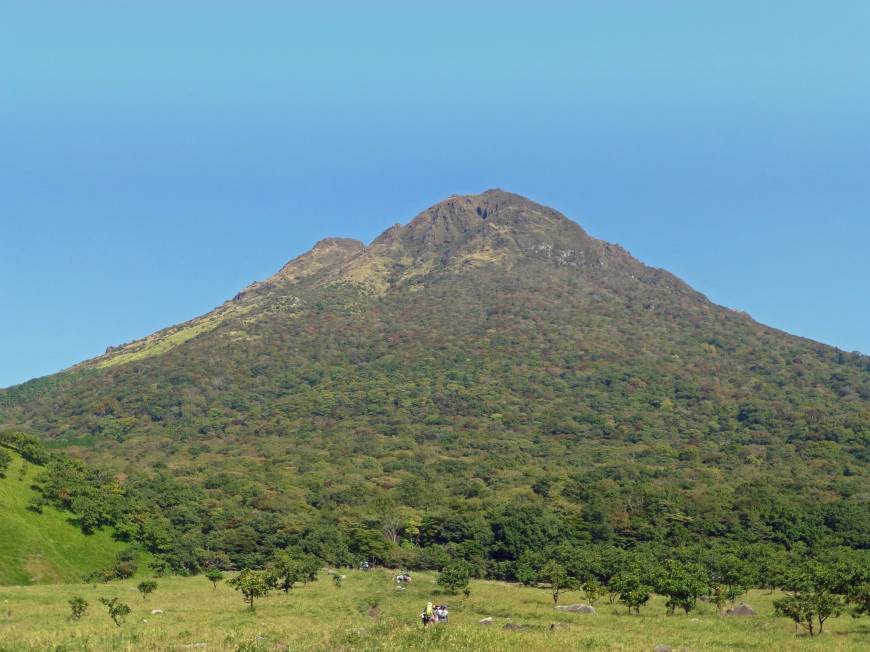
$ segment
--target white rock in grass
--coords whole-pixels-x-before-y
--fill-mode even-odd
[[[571,605],[558,606],[554,608],[559,611],[573,613],[596,614],[596,610],[593,606],[584,604],[573,604]]]

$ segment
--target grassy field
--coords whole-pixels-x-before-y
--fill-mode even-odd
[[[69,521],[70,516],[50,507],[45,508],[41,515],[25,509],[34,493],[31,487],[34,475],[40,470],[10,451],[14,457],[5,478],[0,478],[0,584],[22,584],[78,581],[85,574],[108,565],[124,546],[111,538],[110,532],[103,531],[87,536]]]
[[[855,620],[847,616],[829,622],[820,638],[797,637],[790,621],[772,616],[772,596],[753,591],[746,599],[760,614],[754,618],[719,617],[708,604],[693,614],[666,617],[662,599],[656,599],[638,616],[629,616],[623,607],[600,603],[598,616],[555,612],[547,591],[494,582],[473,582],[470,597],[439,595],[432,574],[415,574],[412,586],[398,591],[387,571],[377,570],[367,573],[349,571],[340,589],[323,573],[319,581],[257,601],[255,612],[247,611],[239,594],[223,583],[215,590],[203,577],[158,579],[159,589],[145,601],[137,594],[135,579],[104,585],[71,585],[0,587],[0,650],[78,651],[83,650],[230,650],[237,651],[320,650],[520,650],[527,652],[559,650],[652,650],[655,645],[667,645],[676,651],[775,650],[838,651],[870,649],[870,619]],[[428,598],[450,605],[450,623],[422,629],[417,616]],[[123,626],[115,627],[98,597],[119,597],[133,609]],[[68,598],[81,594],[91,605],[81,622],[68,620]],[[580,602],[580,594],[568,593],[560,603]],[[519,632],[503,629],[506,622],[526,626]],[[495,624],[484,627],[477,622],[488,615]],[[553,622],[563,626],[551,631]]]

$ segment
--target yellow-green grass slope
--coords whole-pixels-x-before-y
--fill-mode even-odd
[[[31,484],[40,469],[10,451],[13,458],[4,478],[0,478],[0,585],[17,585],[43,583],[77,582],[87,573],[108,566],[124,545],[112,539],[108,530],[86,535],[70,520],[71,516],[51,507],[46,507],[40,515],[26,508],[34,493]]]
[[[637,616],[628,616],[624,607],[600,603],[598,616],[555,612],[548,591],[495,582],[473,581],[470,597],[439,595],[432,574],[415,574],[413,584],[404,590],[396,589],[389,572],[379,570],[368,573],[350,572],[339,589],[325,573],[314,583],[293,589],[288,596],[278,592],[256,602],[256,611],[248,612],[239,594],[223,583],[215,591],[204,577],[157,579],[158,589],[144,601],[137,592],[135,579],[107,585],[0,587],[0,650],[176,650],[187,649],[263,651],[292,650],[521,650],[525,652],[583,650],[652,650],[655,645],[668,645],[674,650],[712,651],[749,650],[853,651],[870,649],[870,620],[843,616],[829,622],[820,637],[796,636],[791,622],[773,615],[773,595],[753,591],[746,599],[760,614],[753,618],[720,617],[709,604],[689,615],[666,616],[662,598],[656,598]],[[450,604],[450,623],[422,629],[417,616],[428,599]],[[98,597],[118,597],[133,609],[123,626],[115,627]],[[70,621],[67,601],[76,594],[88,600],[90,609],[81,621]],[[582,595],[569,592],[560,603],[578,602]],[[508,622],[527,626],[523,631],[512,631],[502,628]],[[495,624],[484,627],[477,622],[490,615]],[[549,630],[552,623],[562,623],[561,629]]]

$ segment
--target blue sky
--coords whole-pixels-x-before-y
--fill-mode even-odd
[[[501,187],[558,208],[597,237],[621,243],[644,262],[671,270],[719,303],[747,311],[762,322],[847,349],[870,353],[870,295],[866,290],[870,212],[870,2],[608,0],[580,2],[302,2],[0,0],[0,386],[53,372],[118,344],[203,313],[328,235],[345,235],[367,240],[448,195]]]

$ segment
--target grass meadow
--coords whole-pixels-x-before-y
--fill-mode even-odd
[[[690,615],[666,616],[662,598],[655,597],[639,616],[628,615],[624,607],[599,601],[597,616],[556,612],[546,590],[488,581],[473,581],[470,597],[439,594],[432,574],[416,573],[412,584],[404,590],[396,589],[390,572],[380,569],[369,572],[348,571],[340,589],[325,572],[317,582],[295,588],[287,595],[275,592],[256,602],[256,611],[248,611],[239,594],[222,582],[215,590],[205,578],[160,578],[158,590],[145,600],[136,592],[136,579],[97,585],[66,584],[0,587],[0,651],[174,650],[284,651],[289,650],[461,650],[465,651],[518,650],[525,652],[583,650],[648,651],[665,644],[675,651],[775,650],[840,651],[870,649],[870,618],[854,619],[847,615],[828,622],[822,635],[813,639],[796,633],[792,622],[773,616],[773,595],[752,591],[745,600],[760,613],[755,617],[724,617],[706,603]],[[450,623],[422,629],[417,616],[428,599],[450,605]],[[133,610],[120,628],[110,620],[98,597],[118,597]],[[68,599],[78,594],[89,602],[89,611],[80,621],[69,620]],[[559,604],[583,601],[580,593],[566,593]],[[493,625],[477,624],[484,617],[493,617]],[[519,630],[504,629],[506,623],[525,626]]]

